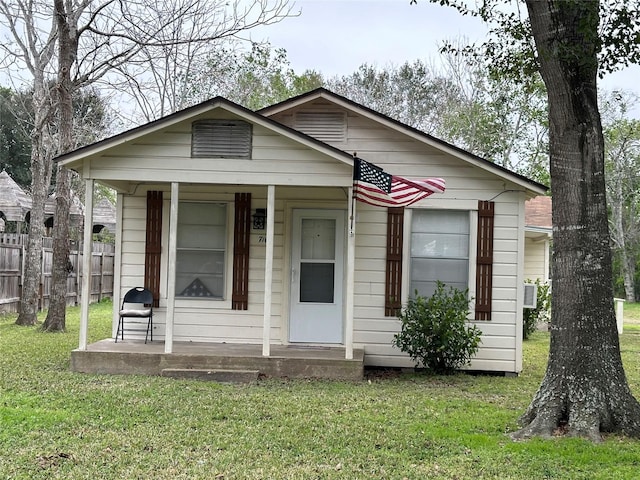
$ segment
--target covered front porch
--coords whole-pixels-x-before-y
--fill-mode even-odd
[[[346,380],[359,380],[363,378],[364,362],[364,351],[360,349],[353,349],[353,358],[345,359],[345,347],[272,345],[269,357],[263,355],[262,345],[217,343],[175,342],[171,353],[166,353],[164,342],[158,341],[146,343],[141,340],[126,340],[115,343],[113,339],[105,339],[73,351],[71,357],[71,370],[84,373],[160,375],[187,378],[213,379],[258,376],[295,378],[320,378]]]

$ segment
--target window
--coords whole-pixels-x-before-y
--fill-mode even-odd
[[[176,273],[176,296],[181,298],[224,299],[225,273],[227,208],[227,204],[200,203],[194,202],[180,202],[178,209],[177,242]]]
[[[410,294],[414,295],[416,289],[421,296],[431,296],[434,292],[438,280],[448,285],[464,291],[468,288],[469,256],[469,213],[465,211],[450,211],[414,210],[412,217],[411,244],[411,271]]]
[[[247,159],[251,158],[252,141],[252,126],[247,122],[236,120],[224,120],[209,119],[192,122],[192,136],[191,157],[239,158],[243,158]]]

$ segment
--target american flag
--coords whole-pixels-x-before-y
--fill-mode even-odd
[[[440,178],[432,178],[417,180],[412,180],[391,175],[380,168],[361,159],[355,157],[354,168],[354,198],[369,205],[388,207],[401,207],[408,206],[425,198],[434,193],[443,193],[445,189],[445,181]]]

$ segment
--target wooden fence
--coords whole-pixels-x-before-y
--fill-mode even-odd
[[[0,234],[0,312],[18,312],[23,282],[24,258],[28,236],[24,234]],[[113,293],[114,254],[115,248],[113,244],[93,242],[92,251],[90,302],[98,302],[104,298],[111,298]],[[80,301],[82,277],[82,242],[71,241],[69,259],[70,271],[67,281],[67,305],[77,305]],[[48,308],[51,287],[53,254],[51,237],[44,237],[42,251],[42,272],[39,289],[39,309]]]

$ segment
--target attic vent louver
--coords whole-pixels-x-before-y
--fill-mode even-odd
[[[250,124],[243,121],[235,120],[220,120],[208,119],[193,122],[192,127],[191,157],[237,158],[251,158],[252,136],[252,128]]]
[[[295,114],[294,124],[294,128],[318,140],[330,143],[341,143],[345,142],[346,132],[346,117],[344,112],[332,111],[302,111]]]

